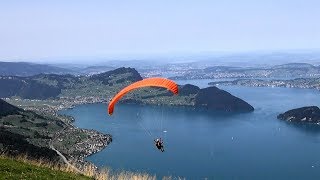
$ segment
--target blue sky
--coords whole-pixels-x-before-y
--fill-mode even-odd
[[[264,50],[299,49],[320,49],[320,0],[222,0],[218,1],[212,0],[118,0],[63,1],[61,0],[43,1],[30,0],[26,1],[10,0],[0,2],[0,60],[4,61],[27,60],[35,60],[43,58],[70,57],[119,57],[127,55],[155,54],[217,52],[234,52]]]

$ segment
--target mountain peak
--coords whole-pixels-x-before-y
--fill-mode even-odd
[[[98,74],[91,76],[91,79],[94,80],[99,80],[103,82],[103,84],[107,84],[112,85],[113,83],[119,83],[127,81],[134,82],[138,81],[143,79],[140,74],[136,71],[136,69],[128,67],[129,68],[123,67],[112,70],[104,73]],[[114,82],[112,80],[112,79],[118,79]]]

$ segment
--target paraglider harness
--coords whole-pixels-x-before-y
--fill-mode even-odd
[[[162,139],[161,138],[159,139],[154,140],[156,147],[162,152],[164,152],[164,148]]]

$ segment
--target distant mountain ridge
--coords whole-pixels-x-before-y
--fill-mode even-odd
[[[79,73],[84,74],[90,75],[97,74],[109,71],[115,69],[114,67],[108,66],[88,66],[90,67],[86,67],[78,70]]]
[[[259,87],[276,87],[295,88],[302,88],[315,89],[320,90],[320,78],[297,78],[286,80],[277,79],[271,80],[259,79],[241,78],[243,79],[239,79],[228,81],[218,81],[207,83],[210,85],[231,85],[240,86]]]
[[[305,63],[289,63],[267,67],[246,67],[220,66],[216,66],[208,67],[204,69],[193,69],[185,71],[182,75],[171,77],[173,79],[208,79],[231,78],[289,78],[301,78],[316,77],[320,77],[320,66],[316,66],[311,64]]]
[[[18,96],[22,98],[35,99],[46,99],[50,98],[57,99],[61,97],[68,98],[94,98],[98,101],[107,101],[114,96],[116,92],[120,91],[124,87],[136,81],[142,80],[141,75],[133,68],[127,68],[124,67],[103,73],[90,76],[57,75],[51,74],[44,74],[28,77],[10,77],[4,76],[0,77],[0,86],[5,87],[0,90],[0,97],[5,98],[5,97]],[[123,98],[122,102],[131,102],[145,104],[157,104],[181,106],[206,107],[211,110],[228,111],[243,111],[248,112],[253,111],[253,107],[244,101],[226,92],[215,87],[200,89],[199,87],[191,85],[180,86],[181,90],[179,95],[173,97],[171,93],[162,88],[142,88],[128,94]]]
[[[287,64],[276,65],[271,68],[277,69],[275,68],[320,68],[319,66],[315,66],[311,64],[305,63],[285,63]]]
[[[38,74],[52,74],[64,74],[71,73],[71,70],[63,68],[53,66],[45,64],[39,64],[24,62],[0,62],[0,75],[5,76],[32,76]]]
[[[93,84],[96,86],[100,86],[99,83],[108,86],[127,84],[143,79],[140,75],[135,69],[131,68],[122,68],[118,68],[118,69],[90,76],[76,76],[68,74],[64,75],[50,74],[40,74],[32,76],[27,77],[11,76],[0,76],[0,98],[10,97],[14,96],[18,96],[22,98],[31,99],[40,99],[57,98],[61,94],[63,90],[77,89],[85,87],[88,84]],[[90,86],[87,87],[90,89]]]

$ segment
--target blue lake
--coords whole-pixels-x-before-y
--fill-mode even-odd
[[[75,125],[82,128],[93,129],[113,135],[113,141],[105,150],[86,158],[100,167],[108,166],[115,170],[126,170],[144,172],[155,174],[159,177],[170,175],[184,177],[188,179],[290,179],[320,179],[320,158],[318,154],[320,150],[320,127],[316,126],[291,124],[275,119],[278,114],[293,108],[312,105],[320,106],[320,92],[315,90],[276,88],[260,88],[229,86],[220,86],[219,88],[226,90],[232,94],[243,99],[255,107],[255,112],[243,114],[221,114],[184,108],[163,107],[159,106],[117,105],[113,117],[106,114],[107,104],[95,104],[78,106],[73,109],[65,110],[61,112],[76,117]],[[157,137],[163,137],[166,151],[162,153],[155,148],[152,140]],[[198,84],[205,86],[205,82],[199,82]]]

